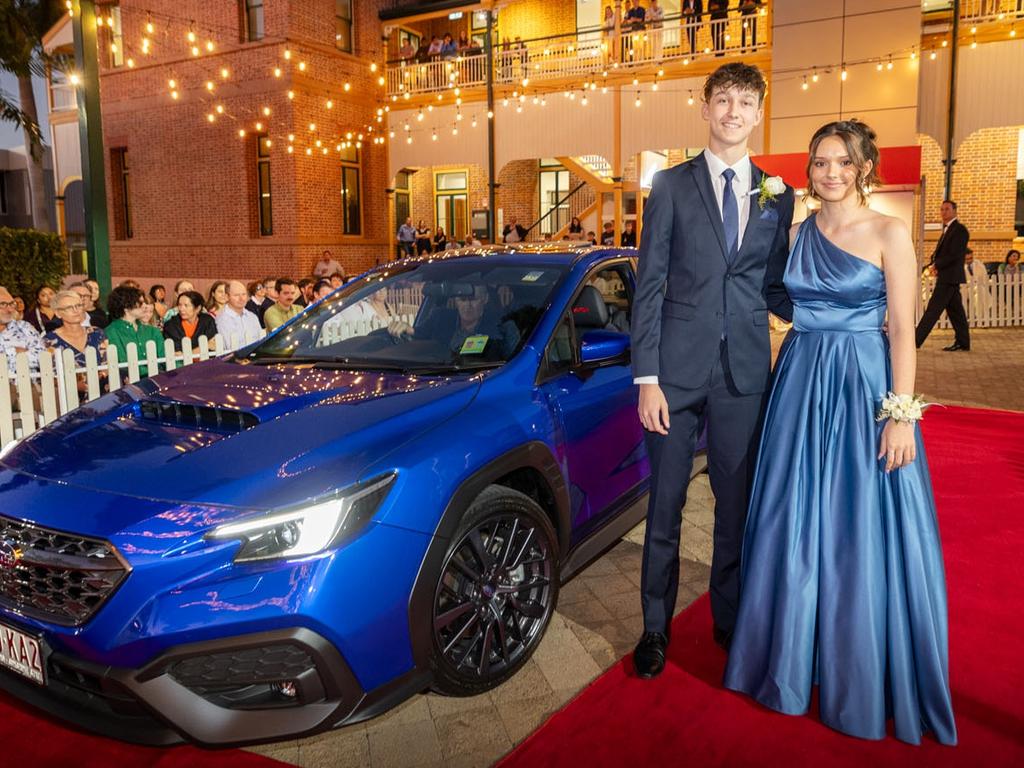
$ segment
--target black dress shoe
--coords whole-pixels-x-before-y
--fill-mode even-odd
[[[961,345],[955,341],[952,345],[943,348],[943,351],[969,351],[970,347]]]
[[[654,632],[645,632],[634,651],[634,667],[639,678],[650,679],[660,674],[664,669],[666,656],[667,638],[665,634]]]
[[[713,636],[714,642],[724,650],[728,652],[731,644],[732,636],[732,632],[727,631],[716,625],[713,628]]]

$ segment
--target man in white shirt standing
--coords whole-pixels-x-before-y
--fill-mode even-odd
[[[218,333],[229,348],[237,348],[260,338],[263,334],[259,321],[256,315],[245,308],[249,296],[246,286],[239,281],[230,281],[228,288],[228,302],[217,316],[216,321]]]
[[[344,270],[341,264],[333,258],[331,251],[329,249],[325,249],[320,260],[318,261],[313,270],[313,275],[317,277],[328,277],[337,272],[343,272]]]

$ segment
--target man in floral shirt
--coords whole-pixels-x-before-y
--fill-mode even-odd
[[[45,349],[40,334],[27,322],[16,319],[16,311],[13,297],[5,287],[0,286],[0,354],[6,354],[9,372],[13,375],[15,371],[15,355],[19,352],[27,352],[30,369],[38,369],[39,363],[39,354]]]

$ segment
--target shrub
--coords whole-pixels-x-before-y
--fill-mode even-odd
[[[45,284],[56,289],[67,272],[68,262],[67,252],[64,244],[58,234],[29,229],[7,228],[0,227],[0,284],[6,287],[12,295],[22,297],[28,306],[33,301],[35,288]]]

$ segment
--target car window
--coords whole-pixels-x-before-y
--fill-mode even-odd
[[[632,283],[630,265],[624,261],[594,271],[587,276],[582,287],[590,286],[596,289],[607,310],[607,321],[603,328],[628,334],[632,296]],[[575,347],[579,342],[580,329],[575,328],[568,312],[555,329],[546,347],[541,370],[541,379],[547,379],[570,370],[575,361]],[[583,292],[581,287],[573,302],[578,305]]]
[[[302,313],[295,321],[247,353],[248,359],[270,361],[294,358],[312,361],[342,361],[368,368],[460,368],[503,363],[515,355],[532,332],[566,270],[561,265],[517,263],[480,258],[430,261],[383,267],[354,282]]]

